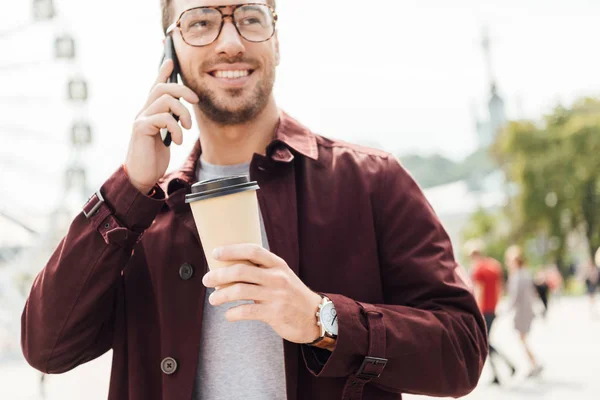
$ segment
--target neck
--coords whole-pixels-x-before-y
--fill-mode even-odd
[[[203,159],[210,164],[219,165],[233,165],[251,162],[254,153],[265,155],[267,147],[273,139],[280,115],[272,95],[271,99],[263,111],[251,121],[240,125],[224,126],[217,124],[205,117],[196,104],[194,109],[200,132],[200,141]]]

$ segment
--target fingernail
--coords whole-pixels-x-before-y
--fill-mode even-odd
[[[221,248],[215,248],[213,251],[212,255],[213,259],[218,260],[220,259],[221,255]]]

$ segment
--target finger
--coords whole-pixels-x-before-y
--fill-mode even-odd
[[[246,260],[256,265],[260,265],[266,267],[274,267],[283,265],[287,265],[284,260],[260,246],[255,244],[236,244],[218,248],[214,250],[212,255],[213,259],[223,261],[244,261]]]
[[[160,83],[155,85],[150,94],[147,102],[144,108],[148,108],[152,103],[165,94],[167,94],[174,98],[179,99],[184,98],[189,104],[194,104],[199,102],[198,96],[189,88],[183,85],[175,83]]]
[[[214,292],[209,296],[209,303],[214,306],[217,306],[226,303],[237,301],[252,301],[261,302],[269,300],[268,290],[262,286],[244,283],[237,283]]]
[[[225,314],[225,318],[230,322],[234,322],[246,320],[253,320],[266,322],[266,305],[262,304],[244,304],[234,307],[230,308]]]
[[[160,83],[164,83],[166,82],[173,71],[174,65],[173,60],[169,59],[166,59],[163,63],[159,69],[159,73],[155,82],[154,83],[153,88]]]
[[[146,121],[153,126],[153,135],[160,133],[160,129],[167,129],[171,133],[173,142],[180,145],[183,143],[183,133],[181,128],[173,116],[169,113],[160,113],[162,114],[157,114],[146,117]]]
[[[251,266],[243,264],[236,264],[231,266],[214,269],[207,273],[203,278],[203,284],[207,287],[217,287],[229,285],[237,283],[246,283],[258,285],[261,285],[268,280],[268,277],[265,269],[257,266]]]
[[[191,115],[189,111],[182,103],[171,96],[167,94],[164,94],[147,108],[142,115],[149,116],[154,114],[165,113],[165,112],[172,113],[179,116],[181,122],[183,126],[187,129],[191,129],[192,125],[192,119]]]

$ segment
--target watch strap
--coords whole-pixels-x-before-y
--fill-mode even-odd
[[[322,349],[333,351],[337,342],[338,341],[334,338],[330,337],[326,335],[326,336],[318,338],[318,339],[308,345]]]

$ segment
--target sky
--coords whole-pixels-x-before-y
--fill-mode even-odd
[[[278,105],[318,134],[382,148],[394,154],[418,153],[423,154],[440,153],[454,159],[462,159],[477,147],[473,108],[474,103],[482,113],[488,86],[480,43],[483,27],[488,27],[491,36],[493,69],[510,118],[536,118],[559,102],[568,103],[583,95],[600,95],[600,54],[596,40],[600,37],[600,2],[580,0],[403,0],[357,1],[278,0],[279,34],[282,59],[275,89]],[[20,189],[44,193],[50,204],[57,199],[64,167],[72,155],[67,145],[69,126],[73,119],[89,119],[94,131],[94,145],[84,154],[92,187],[97,187],[124,161],[132,125],[155,79],[162,51],[159,0],[139,0],[90,2],[79,0],[55,0],[58,19],[0,35],[0,139],[0,208],[24,206],[24,201],[18,194]],[[31,19],[31,1],[0,0],[0,32],[10,31]],[[77,39],[77,61],[71,64],[52,60],[53,39],[60,33],[71,33]],[[71,76],[81,76],[89,82],[90,99],[86,105],[74,106],[65,101],[65,84]],[[181,148],[174,147],[170,170],[181,164],[198,134],[192,129]],[[42,62],[34,66],[14,68],[2,67],[29,61]],[[36,130],[37,135],[23,133]]]

